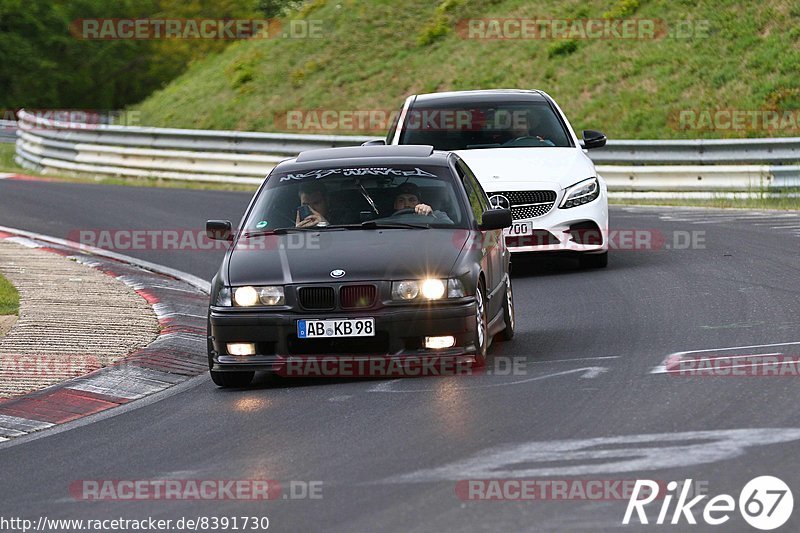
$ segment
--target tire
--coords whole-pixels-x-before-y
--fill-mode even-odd
[[[212,370],[210,373],[212,380],[216,385],[224,388],[228,387],[237,388],[247,387],[251,382],[254,376],[255,372],[251,371],[221,372]]]
[[[482,367],[486,364],[486,360],[488,349],[488,328],[487,315],[485,303],[485,289],[482,279],[478,284],[476,291],[476,312],[475,316],[476,326],[474,342],[476,348],[475,355],[475,367]]]
[[[209,370],[212,380],[217,386],[239,388],[248,386],[251,382],[255,373],[254,371],[221,372],[212,370],[214,362],[213,359],[213,344],[211,340],[210,320],[207,325],[207,347]]]
[[[607,267],[608,263],[608,252],[604,252],[600,254],[584,254],[579,257],[579,263],[581,268],[603,268]]]
[[[513,300],[513,292],[510,278],[506,277],[506,292],[503,306],[503,310],[505,329],[497,334],[495,338],[499,341],[509,341],[514,338],[515,322],[515,312]]]

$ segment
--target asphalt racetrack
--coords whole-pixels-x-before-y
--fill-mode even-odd
[[[678,357],[800,355],[800,217],[792,213],[706,210],[662,207],[612,207],[611,222],[617,241],[607,269],[582,271],[568,258],[514,260],[513,280],[517,311],[516,339],[491,348],[496,361],[515,361],[515,372],[489,361],[487,374],[469,377],[436,377],[396,380],[280,379],[257,376],[253,389],[220,390],[204,375],[176,392],[70,429],[0,445],[0,516],[91,519],[267,516],[276,531],[480,531],[587,531],[663,529],[650,525],[621,525],[628,500],[614,497],[474,502],[463,488],[473,479],[523,479],[556,481],[653,479],[662,482],[692,480],[710,495],[731,494],[737,501],[743,486],[755,476],[776,475],[800,493],[800,417],[797,376],[685,376],[667,370]],[[0,225],[73,239],[79,230],[168,229],[202,231],[206,218],[230,218],[236,224],[247,206],[249,193],[125,187],[0,179]],[[88,479],[139,480],[155,478],[209,480],[272,479],[301,488],[273,501],[83,501],[70,494],[71,483]],[[218,267],[221,251],[116,250],[209,279]],[[725,526],[664,526],[670,530],[751,531],[741,515],[734,511]],[[322,487],[318,498],[303,497],[302,487]],[[783,530],[800,531],[796,512]],[[646,508],[651,523],[656,519],[661,503]],[[693,512],[700,524],[703,501]]]

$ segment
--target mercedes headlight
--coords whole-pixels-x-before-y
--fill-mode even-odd
[[[595,177],[577,183],[567,188],[563,199],[559,207],[566,209],[582,205],[590,202],[598,198],[600,194],[600,187],[599,180]]]

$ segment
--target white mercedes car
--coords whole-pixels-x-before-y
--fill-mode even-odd
[[[585,150],[605,146],[606,138],[601,132],[589,130],[583,132],[583,142],[578,139],[565,115],[550,96],[539,90],[480,90],[412,95],[407,98],[396,122],[390,130],[385,141],[371,141],[365,144],[404,144],[431,145],[438,150],[452,151],[458,154],[474,172],[496,208],[511,208],[514,222],[505,232],[508,248],[515,253],[542,252],[564,252],[577,254],[582,267],[605,268],[608,258],[608,212],[607,187]]]

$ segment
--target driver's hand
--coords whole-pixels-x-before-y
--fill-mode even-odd
[[[415,206],[415,212],[416,214],[428,216],[432,214],[432,209],[429,205],[421,203]]]
[[[296,227],[301,228],[318,226],[321,223],[327,224],[328,222],[320,213],[311,208],[312,214],[307,217],[301,221],[299,218],[299,214],[296,215]]]

